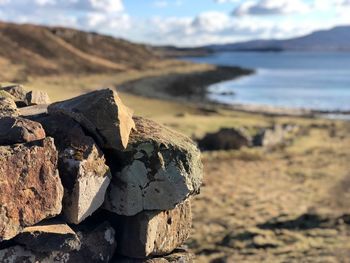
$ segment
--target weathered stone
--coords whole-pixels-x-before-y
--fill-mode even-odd
[[[9,93],[5,91],[0,89],[0,98],[7,98],[13,100],[15,100],[15,98]]]
[[[104,223],[95,228],[85,229],[81,231],[76,231],[81,241],[81,248],[76,251],[64,252],[58,251],[54,251],[43,253],[35,252],[20,246],[16,246],[0,250],[0,262],[9,263],[20,263],[24,262],[29,263],[49,263],[53,262],[70,263],[101,263],[110,261],[115,251],[116,244],[114,236],[115,233],[113,228],[108,223]]]
[[[115,256],[117,257],[110,262],[113,263],[190,263],[194,262],[194,255],[191,253],[185,250],[181,249],[176,249],[174,252],[168,255],[161,257],[157,257],[146,259],[139,259],[131,258],[120,256]]]
[[[12,95],[15,99],[15,103],[16,103],[18,107],[22,107],[27,106],[26,96],[28,92],[23,88],[23,86],[15,84],[11,84],[1,87],[1,90],[3,90],[7,92]]]
[[[224,150],[239,149],[244,146],[250,146],[252,139],[242,130],[231,128],[224,128],[214,133],[209,133],[204,136],[198,143],[200,148],[204,150]]]
[[[124,105],[116,93],[109,89],[106,89],[93,92],[68,100],[52,104],[48,107],[48,111],[50,114],[61,113],[70,116],[85,128],[94,138],[100,147],[104,148],[120,150],[126,148],[128,143],[130,131],[134,128],[135,125],[132,119],[132,111]]]
[[[32,141],[44,139],[46,137],[45,132],[40,123],[35,122],[30,120],[18,117],[0,117],[0,145],[9,145],[19,143],[31,142]]]
[[[179,203],[183,201],[190,196],[199,193],[202,180],[202,166],[200,152],[190,139],[165,127],[151,121],[141,118],[134,118],[136,125],[137,131],[131,133],[128,148],[123,151],[115,152],[108,156],[109,162],[113,172],[112,182],[107,192],[105,207],[108,210],[117,214],[131,216],[145,210],[168,210],[173,208]]]
[[[153,256],[167,255],[183,244],[189,236],[191,229],[192,218],[190,201],[188,200],[171,210],[167,211],[145,211],[140,213],[133,217],[119,216],[117,221],[119,226],[117,229],[117,234],[116,236],[118,244],[117,250],[119,254],[134,258],[145,258]]]
[[[48,105],[34,105],[32,106],[24,107],[19,109],[20,115],[27,118],[32,119],[34,119],[42,117],[47,115],[47,109]]]
[[[62,205],[63,189],[57,170],[57,152],[52,138],[46,138],[46,139],[25,144],[19,144],[12,146],[0,146],[0,241],[10,239],[19,233],[24,227],[33,225],[46,218],[57,215],[61,212]]]
[[[44,105],[52,103],[47,93],[43,91],[33,90],[35,91],[31,91],[26,94],[26,98],[27,105]]]
[[[69,117],[62,115],[56,115],[54,116],[48,116],[38,119],[44,127],[48,135],[55,138],[55,143],[59,152],[59,159],[58,164],[60,175],[65,191],[63,202],[63,214],[68,223],[78,224],[89,216],[103,204],[106,191],[111,179],[109,168],[105,163],[105,159],[103,154],[95,143],[91,137],[85,135],[80,125]]]
[[[80,249],[80,241],[76,233],[66,224],[62,222],[55,220],[48,220],[48,221],[40,223],[34,226],[26,227],[19,235],[15,237],[15,241],[20,244],[25,245],[29,249],[36,252],[50,252],[54,251],[67,252]]]
[[[3,97],[0,97],[0,117],[12,116],[13,117],[19,116],[19,113],[17,107],[15,103],[12,99]]]
[[[115,238],[115,229],[108,223],[106,222],[101,224],[96,227],[86,226],[78,226],[75,230],[79,237],[81,241],[81,248],[78,252],[71,253],[69,262],[85,263],[86,262],[109,262],[112,258],[115,252],[117,246],[117,242]]]
[[[258,134],[254,137],[253,142],[255,146],[272,147],[279,145],[281,145],[285,143],[298,133],[299,129],[299,127],[295,125],[275,125],[271,128],[264,128],[260,130]]]

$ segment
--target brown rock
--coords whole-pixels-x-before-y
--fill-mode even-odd
[[[51,103],[51,101],[47,93],[43,91],[39,91],[35,90],[33,91],[31,91],[26,94],[26,98],[27,105],[46,105]]]
[[[131,133],[128,148],[123,151],[115,152],[109,155],[111,165],[116,164],[112,169],[113,173],[112,182],[108,190],[105,203],[106,209],[117,214],[131,216],[145,210],[167,210],[172,209],[190,196],[199,193],[202,180],[202,166],[200,152],[191,140],[185,136],[151,121],[141,118],[134,118],[137,130]]]
[[[167,255],[183,244],[190,235],[192,218],[190,201],[187,200],[172,210],[159,212],[160,211],[147,211],[140,213],[133,217],[119,216],[118,219],[118,225],[116,238],[117,238],[118,245],[117,249],[119,254],[129,257],[136,258],[146,258],[152,256],[156,256]]]
[[[42,222],[34,226],[26,227],[19,235],[15,237],[15,241],[20,244],[25,245],[29,249],[36,252],[50,252],[54,251],[67,252],[80,249],[80,241],[78,237],[74,231],[66,224],[62,222],[55,220],[47,220],[49,221]]]
[[[2,86],[0,89],[5,91],[12,95],[15,99],[15,103],[16,103],[18,107],[22,107],[27,106],[27,102],[26,98],[27,92],[23,87],[23,86],[15,84],[8,84],[10,85]]]
[[[106,191],[111,179],[110,169],[105,163],[104,155],[91,137],[85,135],[80,125],[69,117],[62,115],[56,115],[39,118],[38,121],[42,123],[48,135],[55,138],[55,143],[59,152],[59,159],[58,163],[59,171],[65,191],[63,202],[63,214],[68,223],[78,224],[89,216],[103,204]]]
[[[9,145],[19,143],[31,142],[32,141],[44,139],[46,137],[45,132],[42,127],[41,124],[30,120],[18,117],[0,117],[0,145]]]
[[[0,117],[12,116],[13,117],[19,116],[19,112],[15,103],[12,99],[3,97],[0,97]]]
[[[134,127],[134,123],[132,119],[132,111],[124,105],[116,93],[109,89],[106,89],[92,92],[69,100],[51,104],[48,108],[48,113],[53,114],[61,113],[71,117],[86,129],[94,138],[100,147],[111,149],[123,149],[127,147],[130,132]]]
[[[9,247],[0,251],[0,262],[19,263],[25,262],[32,263],[49,263],[53,262],[72,263],[99,263],[110,262],[111,259],[115,251],[116,243],[114,237],[115,231],[107,222],[94,228],[87,228],[83,230],[77,231],[77,233],[81,241],[81,248],[76,251],[63,252],[59,251],[53,251],[45,253],[41,253],[35,252],[20,246]]]
[[[19,233],[24,227],[33,225],[46,218],[58,215],[61,211],[61,203],[63,195],[63,188],[57,170],[57,153],[52,138],[46,138],[46,139],[25,144],[21,144],[12,146],[0,146],[0,241],[10,239]]]

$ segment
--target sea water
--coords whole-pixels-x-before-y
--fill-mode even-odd
[[[333,111],[350,111],[350,53],[331,53],[309,52],[223,52],[204,57],[184,58],[188,60],[201,63],[208,63],[217,65],[238,66],[257,70],[254,75],[241,77],[235,80],[222,82],[209,87],[209,98],[222,103],[231,104],[242,104],[265,105],[292,108],[298,108]]]

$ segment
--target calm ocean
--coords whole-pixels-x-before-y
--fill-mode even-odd
[[[213,100],[229,104],[245,104],[268,105],[292,108],[300,108],[320,110],[335,110],[350,111],[350,53],[323,53],[291,52],[270,53],[268,52],[222,52],[205,57],[185,58],[195,62],[216,64],[217,65],[232,65],[256,69],[256,74],[231,81],[228,81],[213,85],[209,88],[211,93],[209,97]],[[233,92],[233,94],[226,95]]]

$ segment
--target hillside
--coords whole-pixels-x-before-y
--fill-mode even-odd
[[[231,44],[219,45],[214,45],[206,47],[210,50],[217,51],[289,51],[350,51],[350,26],[340,26],[329,30],[317,31],[308,35],[296,38],[289,39],[285,40],[257,40],[245,42]]]
[[[22,25],[0,22],[0,77],[9,80],[24,80],[29,76],[44,76],[59,74],[110,73],[136,69],[148,69],[156,67],[157,63],[160,58],[147,47],[143,45],[134,44],[124,40],[102,35],[72,29],[31,25],[26,24]]]

